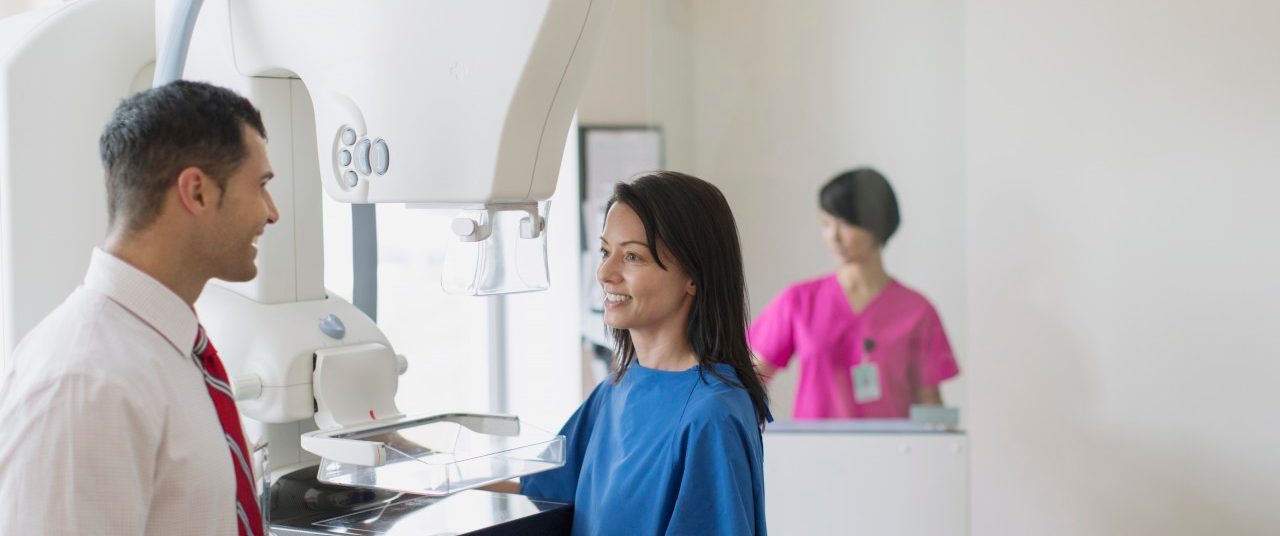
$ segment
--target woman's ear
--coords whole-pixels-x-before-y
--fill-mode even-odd
[[[696,285],[691,278],[686,287],[686,293],[691,296],[696,295]]]

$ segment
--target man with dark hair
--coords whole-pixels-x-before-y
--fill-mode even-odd
[[[262,517],[255,501],[249,452],[222,366],[192,308],[209,278],[243,282],[256,276],[256,239],[279,217],[266,185],[273,175],[265,150],[265,129],[258,111],[245,99],[228,90],[201,83],[180,81],[129,97],[117,107],[99,142],[106,178],[110,227],[104,246],[93,251],[85,282],[22,340],[0,385],[0,420],[6,428],[0,442],[0,533],[55,535],[263,535]]]

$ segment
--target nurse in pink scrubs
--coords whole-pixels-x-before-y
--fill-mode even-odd
[[[960,373],[937,311],[924,296],[888,275],[882,261],[882,250],[900,223],[897,200],[887,180],[874,169],[860,168],[837,175],[823,187],[819,195],[823,238],[839,264],[835,273],[790,285],[766,307],[749,329],[749,344],[761,359],[761,375],[766,379],[795,360],[799,367],[793,418],[798,419],[907,418],[911,404],[943,404],[938,385]]]

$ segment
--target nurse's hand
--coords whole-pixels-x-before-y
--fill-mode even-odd
[[[933,387],[931,388],[917,388],[913,394],[913,404],[920,405],[936,405],[941,406],[943,403],[939,387]]]
[[[756,360],[756,370],[759,375],[762,382],[766,385],[770,382],[775,373],[777,372],[778,368],[766,362],[760,360]]]

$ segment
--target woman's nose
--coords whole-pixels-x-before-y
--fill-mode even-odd
[[[616,281],[617,273],[616,266],[612,259],[612,258],[607,257],[602,259],[597,269],[597,280],[602,283]]]

